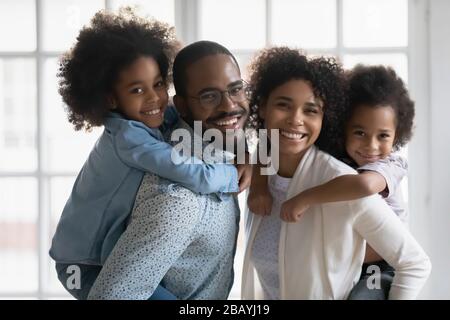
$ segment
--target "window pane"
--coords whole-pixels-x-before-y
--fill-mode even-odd
[[[37,199],[37,184],[35,178],[1,178],[0,183],[0,266],[0,292],[11,292],[32,291],[37,290],[38,281],[37,236],[37,210],[38,206]]]
[[[42,45],[45,51],[66,51],[73,45],[79,32],[83,25],[87,24],[97,11],[104,8],[104,0],[42,0],[42,15],[41,19],[43,26],[43,41]]]
[[[51,241],[55,232],[57,224],[61,215],[63,209],[72,189],[76,177],[57,177],[50,179],[50,183],[48,188],[46,188],[46,193],[45,197],[49,202],[47,206],[49,214],[49,232],[46,247],[51,247]],[[44,265],[48,266],[45,272],[46,279],[45,282],[47,291],[58,295],[67,293],[68,298],[70,296],[63,287],[59,280],[58,281],[54,262],[47,254],[44,258],[49,262]]]
[[[392,47],[407,46],[408,38],[407,28],[408,22],[408,13],[407,0],[343,0],[344,45],[348,47],[368,47],[372,46],[381,47]]]
[[[36,138],[36,67],[34,59],[22,59],[0,59],[0,167],[0,171],[34,171],[37,167]]]
[[[94,144],[103,130],[102,128],[96,128],[91,132],[87,133],[84,131],[75,131],[67,119],[67,115],[61,97],[58,93],[57,76],[57,59],[53,58],[45,61],[42,87],[43,103],[43,161],[42,165],[44,170],[54,172],[64,171],[69,172],[78,172],[81,168]]]
[[[235,57],[239,65],[242,79],[249,81],[249,77],[248,68],[255,54],[256,53],[242,54],[232,52]]]
[[[276,45],[284,45],[295,46],[303,48],[330,48],[336,46],[336,0],[317,0],[313,1],[305,0],[284,0],[282,1],[272,1],[272,43]]]
[[[36,50],[36,25],[35,0],[23,0],[19,1],[15,0],[2,0],[0,3],[0,51],[32,51]]]
[[[138,10],[137,12],[141,15],[143,14],[152,16],[157,19],[168,23],[174,26],[175,22],[175,15],[174,0],[115,0],[111,0],[112,8],[116,10],[120,7],[126,5],[132,6],[136,6]]]
[[[406,84],[408,81],[408,65],[407,58],[405,54],[358,54],[356,55],[344,55],[343,63],[346,68],[351,68],[359,63],[370,65],[379,65],[379,64],[392,67],[396,72],[403,80]]]
[[[244,1],[238,0],[230,0],[226,1],[220,0],[204,0],[200,2],[200,39],[216,41],[229,49],[251,49],[263,47],[265,44],[265,31],[266,27],[265,20],[265,1],[257,0],[248,0]]]

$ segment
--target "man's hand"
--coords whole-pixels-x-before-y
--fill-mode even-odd
[[[239,193],[243,191],[249,187],[251,183],[252,173],[252,165],[248,164],[237,164],[236,167],[238,171],[239,187]]]
[[[272,206],[273,199],[270,193],[266,188],[262,189],[255,190],[255,188],[251,188],[247,201],[248,206],[250,211],[255,214],[260,215],[267,216],[271,214]]]
[[[280,214],[281,219],[287,222],[298,222],[304,213],[310,206],[305,195],[302,192],[294,197],[284,202],[281,207]]]

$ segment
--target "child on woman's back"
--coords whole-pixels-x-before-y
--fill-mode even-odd
[[[282,206],[280,214],[282,219],[288,222],[297,222],[309,207],[316,204],[339,201],[348,201],[365,197],[374,194],[380,194],[402,221],[406,222],[407,215],[400,188],[400,182],[406,174],[407,166],[406,160],[393,152],[407,143],[411,137],[414,114],[414,105],[409,96],[403,82],[392,69],[381,66],[367,66],[357,65],[348,75],[349,99],[349,110],[343,119],[345,132],[345,147],[346,155],[344,160],[358,170],[359,175],[346,175],[340,176],[324,184],[306,190],[285,202]],[[387,299],[394,271],[374,250],[367,246],[366,254],[361,279],[350,294],[349,299]],[[381,274],[381,287],[370,290],[365,282],[372,272],[367,275],[367,268],[374,264],[379,267]],[[260,199],[257,209],[260,213],[264,213],[263,208],[271,205],[271,197],[266,191],[262,204]],[[255,207],[255,198],[249,200],[249,207]]]
[[[55,261],[59,279],[70,293],[80,299],[85,299],[104,262],[126,227],[127,219],[132,209],[138,189],[145,172],[151,172],[199,193],[230,192],[239,192],[237,168],[229,164],[206,164],[194,165],[189,161],[179,164],[172,162],[172,146],[163,141],[163,135],[159,129],[167,130],[178,121],[178,116],[173,107],[168,107],[168,95],[167,88],[170,77],[169,71],[179,45],[172,28],[160,22],[139,18],[129,9],[124,9],[118,15],[99,11],[93,18],[90,26],[82,28],[75,47],[62,58],[60,66],[60,92],[68,108],[69,120],[77,130],[103,125],[105,129],[95,145],[76,180],[71,194],[66,204],[53,239],[50,254]],[[81,285],[72,290],[67,286],[68,266],[76,265],[81,273]]]

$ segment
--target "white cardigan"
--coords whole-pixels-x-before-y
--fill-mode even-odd
[[[427,255],[398,218],[378,194],[353,201],[328,203],[311,207],[302,217],[298,223],[282,223],[279,245],[279,278],[281,299],[345,299],[359,279],[365,253],[366,240],[396,271],[388,299],[412,299],[416,298],[427,279],[431,270],[431,264]],[[287,199],[291,198],[305,189],[322,184],[340,175],[357,173],[356,171],[340,161],[312,146],[306,153],[295,172],[287,193]],[[250,258],[254,240],[262,217],[249,212],[246,217],[246,248],[244,260],[242,283],[242,299],[253,299],[262,297],[261,287],[256,286],[257,276]]]

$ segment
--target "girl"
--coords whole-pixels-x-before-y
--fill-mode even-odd
[[[145,172],[152,172],[199,193],[230,192],[239,192],[237,168],[228,164],[205,165],[175,164],[171,161],[172,147],[163,141],[163,136],[158,128],[168,129],[178,120],[174,108],[167,107],[168,97],[169,70],[179,45],[175,37],[173,28],[157,21],[139,18],[128,8],[124,8],[118,15],[100,11],[93,18],[90,25],[82,29],[73,48],[62,59],[60,65],[60,93],[68,107],[69,120],[77,130],[103,125],[105,130],[95,145],[76,180],[71,194],[66,204],[53,239],[50,255],[55,260],[59,279],[69,292],[79,299],[85,299],[104,262],[124,230],[140,184]],[[66,283],[74,264],[81,276],[81,286]]]
[[[350,72],[348,77],[350,106],[348,115],[345,119],[345,140],[346,156],[345,161],[358,171],[359,175],[344,175],[332,180],[325,184],[306,190],[284,203],[281,209],[281,218],[288,222],[297,222],[308,207],[315,204],[339,201],[348,201],[368,196],[374,194],[380,194],[391,208],[403,222],[407,223],[407,214],[400,188],[400,182],[406,174],[407,166],[406,160],[392,151],[397,150],[409,141],[412,134],[412,128],[414,113],[414,104],[411,100],[402,80],[397,76],[394,70],[381,66],[368,66],[358,65]],[[388,298],[389,289],[393,279],[394,271],[371,247],[367,245],[361,278],[350,294],[349,299],[361,299],[382,300]],[[381,288],[369,290],[366,283],[371,273],[368,268],[375,265],[381,272]]]
[[[372,196],[345,202],[336,202],[311,206],[297,224],[287,224],[280,219],[281,204],[305,190],[325,183],[339,176],[355,173],[352,169],[323,151],[337,155],[341,153],[338,142],[340,122],[339,118],[345,109],[344,85],[341,67],[331,59],[320,58],[310,59],[295,50],[287,48],[274,48],[263,51],[253,63],[251,81],[254,91],[251,101],[255,119],[269,130],[279,129],[279,173],[269,177],[268,186],[273,199],[270,215],[264,217],[250,212],[247,222],[248,238],[244,260],[242,292],[244,299],[256,298],[253,273],[256,269],[261,284],[263,297],[267,299],[346,299],[360,275],[360,268],[364,259],[365,239],[396,271],[389,295],[389,299],[414,299],[418,294],[430,272],[430,262],[423,250],[395,216],[385,202],[376,196]],[[252,186],[261,180],[253,180]]]

